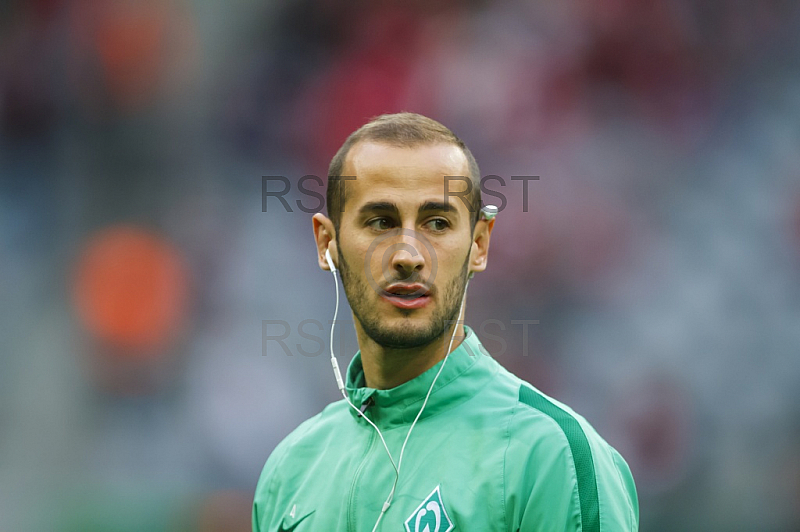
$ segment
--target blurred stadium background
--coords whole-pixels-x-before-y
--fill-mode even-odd
[[[506,207],[497,220],[489,270],[472,283],[467,320],[504,340],[485,340],[503,364],[585,415],[628,460],[637,480],[644,531],[800,531],[800,3],[789,1],[653,0],[545,1],[400,1],[5,0],[0,12],[0,531],[248,531],[252,491],[266,457],[281,437],[338,395],[325,357],[287,356],[276,343],[263,343],[262,320],[285,320],[291,327],[288,346],[318,347],[296,331],[302,320],[329,321],[334,301],[330,277],[316,267],[309,212],[288,212],[273,198],[262,211],[262,175],[286,176],[294,186],[288,198],[316,205],[295,186],[304,174],[325,175],[330,157],[347,134],[374,114],[404,110],[422,112],[448,125],[472,147],[484,174],[505,177]],[[529,186],[527,213],[514,175],[539,175]],[[354,334],[344,326],[341,356],[347,359],[355,350]],[[520,320],[538,320],[525,339]]]

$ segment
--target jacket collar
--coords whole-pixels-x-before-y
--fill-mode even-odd
[[[387,429],[411,423],[417,415],[431,384],[444,361],[440,362],[417,377],[394,388],[381,390],[366,387],[361,358],[360,350],[353,358],[348,367],[346,383],[346,390],[352,403],[358,408],[366,411],[372,421],[382,428]],[[420,419],[424,419],[444,410],[451,408],[471,398],[489,381],[499,368],[482,345],[473,330],[465,325],[466,336],[459,346],[448,355],[446,364],[434,387],[427,405]],[[350,412],[355,417],[361,417],[351,407]]]

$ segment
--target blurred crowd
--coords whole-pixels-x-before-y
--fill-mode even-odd
[[[289,178],[289,205],[316,203],[297,186],[303,175],[326,176],[328,162],[347,135],[374,115],[409,109],[447,124],[471,147],[487,179],[484,201],[502,206],[492,241],[489,269],[472,282],[466,318],[502,364],[584,415],[630,463],[639,490],[642,531],[791,531],[800,529],[800,5],[792,1],[600,0],[596,2],[513,0],[211,2],[207,0],[8,0],[0,9],[0,531],[248,531],[254,484],[271,449],[292,429],[338,396],[326,356],[304,356],[313,345],[298,330],[306,319],[328,324],[333,310],[333,285],[316,264],[309,213],[262,198],[262,175]],[[357,348],[352,327],[343,326],[338,355],[347,361]],[[271,339],[283,327],[291,354]],[[511,176],[539,176],[525,185]]]

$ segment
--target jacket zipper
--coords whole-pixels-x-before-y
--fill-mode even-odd
[[[354,504],[355,490],[367,460],[372,451],[376,438],[375,430],[370,427],[370,436],[367,448],[356,471],[352,482],[348,499],[347,524],[347,530],[351,532],[356,532],[355,525],[356,518]]]

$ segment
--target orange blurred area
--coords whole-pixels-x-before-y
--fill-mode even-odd
[[[183,0],[163,0],[142,2],[112,1],[99,3],[80,0],[70,4],[70,38],[73,51],[72,62],[73,76],[84,103],[92,107],[101,94],[116,110],[130,112],[141,111],[168,94],[171,86],[178,85],[185,88],[196,65],[197,41],[194,20],[189,6]]]
[[[189,294],[189,277],[187,267],[179,251],[161,236],[134,226],[114,226],[92,235],[78,260],[73,286],[74,303],[80,318],[87,330],[98,340],[109,345],[130,356],[139,357],[154,356],[174,339],[185,319]]]
[[[161,50],[164,46],[165,33],[168,29],[163,17],[121,17],[108,21],[97,30],[96,41],[98,51],[109,88],[122,102],[131,105],[140,99],[146,98],[154,91],[162,66],[163,58]]]

